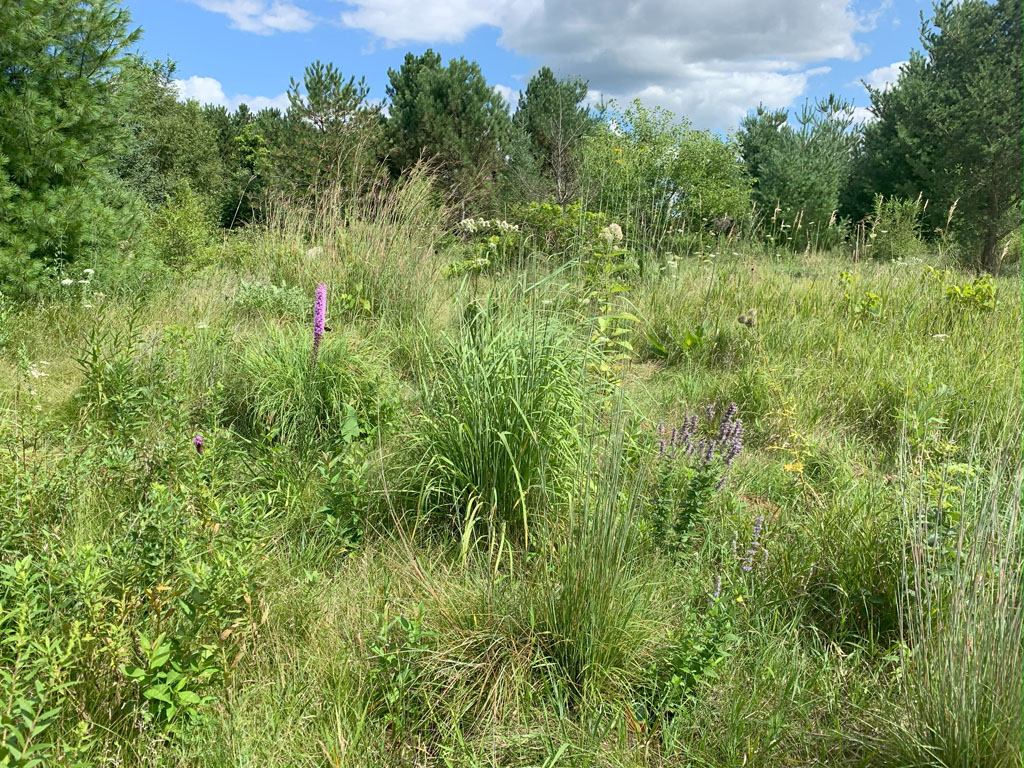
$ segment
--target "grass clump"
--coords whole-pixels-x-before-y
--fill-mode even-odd
[[[579,431],[586,404],[585,349],[562,317],[536,306],[483,308],[474,303],[467,309],[465,321],[453,334],[444,336],[422,372],[420,383],[423,407],[410,442],[411,455],[418,458],[410,473],[422,507],[432,515],[440,515],[458,532],[472,520],[490,520],[519,541],[528,539],[532,515],[545,498],[557,496],[568,473],[572,473],[579,450]]]

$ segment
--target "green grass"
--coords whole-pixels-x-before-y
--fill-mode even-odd
[[[0,746],[45,764],[155,766],[1021,766],[1021,299],[1019,278],[996,278],[996,306],[955,297],[975,276],[927,269],[923,262],[852,262],[842,252],[771,257],[742,242],[714,257],[649,258],[621,293],[584,264],[545,273],[542,260],[461,281],[440,276],[454,249],[422,178],[365,202],[346,225],[322,217],[313,228],[283,213],[269,229],[231,236],[191,271],[132,281],[133,290],[56,294],[34,305],[4,304],[0,336]],[[686,412],[732,401],[738,405],[746,445],[721,490],[700,498],[691,529],[672,541],[658,538],[655,508],[686,493],[690,470],[659,474],[655,424],[678,424]],[[312,367],[308,309],[317,281],[330,286],[328,333]]]

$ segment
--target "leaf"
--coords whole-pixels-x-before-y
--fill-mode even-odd
[[[162,684],[160,685],[152,686],[143,692],[144,697],[152,700],[156,700],[164,702],[168,704],[172,704],[168,688],[168,686]]]
[[[153,651],[149,659],[149,669],[158,669],[164,666],[170,658],[171,650],[169,644],[163,643]]]

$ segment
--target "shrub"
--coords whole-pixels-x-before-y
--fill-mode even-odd
[[[296,286],[290,286],[283,282],[279,285],[271,283],[242,281],[234,298],[234,305],[243,312],[254,315],[293,320],[305,320],[310,318],[310,305],[306,292]]]
[[[149,224],[149,234],[154,248],[160,259],[166,264],[177,267],[192,265],[201,260],[207,253],[213,238],[213,219],[202,198],[184,181],[176,189],[156,211]]]
[[[886,198],[881,194],[875,196],[875,207],[873,215],[868,221],[869,227],[868,239],[864,244],[864,253],[875,258],[892,259],[904,259],[919,256],[925,248],[921,238],[922,219],[928,203],[923,203],[920,196],[916,199],[893,197]]]

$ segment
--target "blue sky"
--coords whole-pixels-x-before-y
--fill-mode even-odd
[[[548,64],[558,75],[579,74],[590,82],[591,91],[621,101],[637,98],[687,116],[698,127],[726,131],[759,102],[788,107],[835,90],[864,108],[869,102],[860,78],[882,83],[892,78],[911,48],[918,45],[919,14],[932,6],[922,0],[687,0],[447,0],[124,0],[144,33],[139,49],[152,58],[175,60],[182,95],[234,107],[239,103],[284,105],[289,80],[313,60],[331,61],[347,75],[365,76],[373,98],[384,99],[388,68],[398,68],[406,51],[421,52],[430,46],[447,58],[461,56],[478,61],[487,80],[512,100],[537,68]]]

